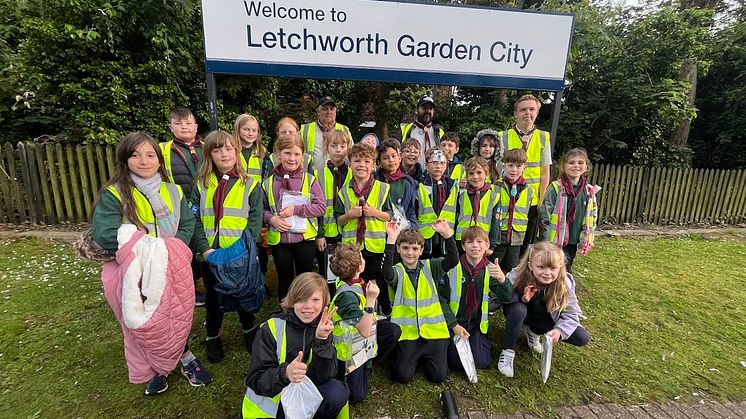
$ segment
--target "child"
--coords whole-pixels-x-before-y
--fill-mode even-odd
[[[459,265],[449,271],[446,277],[441,278],[438,291],[441,299],[449,304],[444,307],[444,314],[449,327],[453,333],[469,341],[476,369],[487,369],[491,363],[491,342],[487,339],[489,292],[493,292],[501,302],[511,303],[512,291],[511,286],[498,266],[488,261],[485,255],[489,245],[488,234],[479,227],[473,226],[466,229],[461,237],[465,253],[461,255]],[[452,340],[448,349],[448,365],[451,370],[464,370],[455,345]]]
[[[124,137],[117,150],[115,171],[111,179],[104,185],[96,202],[92,219],[92,238],[101,248],[114,255],[120,247],[116,236],[124,221],[136,225],[138,230],[166,239],[176,237],[186,246],[191,238],[194,226],[194,218],[179,186],[165,182],[166,177],[163,167],[163,156],[155,140],[146,134],[135,132]],[[125,357],[128,365],[130,382],[137,384],[147,382],[146,395],[158,394],[167,390],[168,384],[166,376],[176,364],[169,365],[168,370],[152,364],[153,360],[135,337],[133,330],[126,325],[123,318],[122,283],[124,278],[118,277],[122,268],[116,260],[104,263],[102,278],[105,295],[122,327],[124,337]],[[189,334],[193,312],[191,289],[192,276],[188,264],[182,267],[188,271],[183,279],[187,282],[178,286],[172,283],[170,293],[178,295],[180,290],[188,289],[187,305],[177,304],[171,308],[176,308],[188,318],[188,323],[183,325],[187,330],[175,326],[166,330],[182,337],[175,345],[176,356],[180,353],[181,371],[192,386],[203,386],[213,379],[188,348],[186,344]]]
[[[444,381],[448,373],[447,350],[450,339],[449,329],[444,316],[448,303],[439,299],[437,285],[439,279],[458,264],[458,254],[452,231],[445,220],[437,220],[433,225],[433,229],[445,239],[447,248],[446,257],[428,260],[419,260],[424,248],[424,239],[420,231],[409,229],[401,232],[395,222],[386,223],[387,243],[383,268],[385,280],[395,291],[391,321],[401,327],[401,335],[393,365],[395,379],[403,383],[409,383],[413,378],[418,361],[422,360],[425,368],[425,374],[429,381],[437,384]],[[402,261],[393,266],[394,252],[394,243]]]
[[[376,150],[380,143],[380,141],[377,135],[373,133],[369,133],[365,135],[360,139],[359,143],[370,147]]]
[[[442,150],[446,157],[447,161],[447,167],[445,172],[445,176],[458,182],[460,187],[466,187],[466,173],[463,164],[461,164],[457,154],[459,150],[460,140],[458,134],[455,132],[447,132],[441,139],[438,147]]]
[[[539,212],[544,239],[561,246],[565,254],[565,262],[566,270],[571,273],[574,259],[580,243],[582,255],[587,255],[594,243],[594,237],[598,214],[596,199],[596,194],[601,188],[596,185],[588,184],[587,177],[591,164],[585,149],[575,148],[565,153],[558,166],[558,179],[551,183]]]
[[[285,418],[281,401],[281,391],[291,383],[300,383],[307,376],[315,385],[323,399],[313,418],[328,419],[349,417],[347,402],[350,393],[345,384],[333,378],[337,371],[336,349],[332,343],[332,318],[336,310],[328,311],[329,297],[325,279],[313,272],[306,272],[296,277],[281,304],[283,312],[275,315],[261,326],[254,342],[246,384],[246,391],[241,412],[244,418]]]
[[[401,144],[401,167],[404,172],[417,182],[422,182],[424,179],[424,171],[422,166],[419,162],[420,154],[420,145],[419,141],[413,138],[408,138]]]
[[[427,175],[423,182],[418,184],[417,211],[420,230],[426,241],[422,259],[429,259],[433,257],[445,257],[445,243],[439,235],[435,235],[431,225],[436,219],[441,218],[447,221],[452,229],[455,225],[455,207],[458,189],[454,180],[443,176],[447,166],[445,153],[436,147],[428,150],[426,156]]]
[[[322,170],[318,170],[315,175],[323,189],[326,200],[326,212],[320,219],[320,229],[323,233],[316,239],[317,253],[317,258],[319,266],[319,273],[328,279],[327,270],[327,248],[342,240],[334,214],[334,204],[339,191],[343,185],[351,179],[352,175],[348,168],[347,158],[349,139],[346,133],[341,130],[333,130],[324,134],[324,156],[328,158],[326,165]]]
[[[396,325],[386,320],[377,320],[374,313],[379,290],[375,280],[367,283],[360,278],[360,274],[364,271],[366,263],[355,244],[339,244],[331,258],[330,267],[333,273],[338,276],[337,288],[332,303],[338,310],[333,318],[335,342],[339,362],[338,369],[338,375],[345,378],[350,391],[350,402],[355,403],[365,399],[368,392],[368,376],[370,372],[369,364],[361,365],[352,372],[346,373],[346,361],[352,358],[352,348],[341,340],[346,328],[348,333],[359,338],[369,338],[375,325],[377,352],[374,361],[377,362],[384,358],[395,346],[401,334],[401,329]],[[353,326],[343,325],[342,321],[347,322]]]
[[[280,136],[298,136],[300,139],[299,132],[300,128],[297,122],[293,119],[289,117],[282,117],[276,125],[276,137],[279,141]],[[307,169],[308,173],[312,174],[316,171],[313,167],[313,158],[311,154],[304,152],[302,166]],[[279,162],[278,157],[275,152],[269,156],[272,167],[276,166]]]
[[[367,281],[374,280],[382,283],[379,299],[379,306],[383,313],[388,314],[392,311],[388,291],[383,281],[381,270],[382,259],[385,248],[385,223],[391,219],[391,205],[389,199],[389,185],[374,179],[373,174],[373,167],[376,156],[376,151],[368,146],[358,143],[351,147],[348,156],[353,179],[343,185],[338,194],[335,204],[334,214],[342,235],[342,243],[357,244],[361,251],[366,263],[365,269],[360,276]]]
[[[528,326],[526,330],[528,346],[539,352],[543,351],[538,335],[547,334],[555,344],[560,340],[576,346],[585,346],[591,339],[586,329],[580,325],[579,318],[582,314],[575,293],[575,282],[572,275],[565,272],[563,251],[556,245],[549,242],[540,242],[531,246],[521,260],[519,266],[508,274],[507,278],[513,287],[512,303],[503,306],[506,319],[504,344],[498,364],[498,370],[507,377],[513,377],[513,362],[517,340],[523,324]]]
[[[272,164],[268,156],[267,150],[261,140],[261,133],[258,121],[255,117],[249,114],[241,114],[236,119],[234,125],[233,137],[241,146],[240,161],[246,172],[254,181],[257,184],[261,184],[262,180],[270,174],[273,168]]]
[[[502,168],[500,162],[503,153],[502,144],[498,139],[498,134],[496,130],[488,129],[480,130],[472,141],[472,155],[479,156],[487,160],[489,169],[487,175],[486,183],[492,183],[501,178],[501,172]]]
[[[264,222],[270,225],[266,238],[267,244],[271,245],[278,278],[278,298],[281,302],[287,293],[291,281],[297,274],[312,271],[315,252],[315,240],[318,234],[318,218],[324,215],[326,205],[322,188],[313,175],[307,172],[306,168],[302,166],[304,151],[304,146],[298,135],[280,135],[275,144],[274,154],[279,156],[279,162],[275,167],[273,173],[263,182],[264,198]],[[290,193],[306,198],[306,204],[286,205],[282,201],[290,197]],[[305,220],[290,219],[292,215]]]
[[[506,274],[518,265],[520,250],[524,240],[528,219],[528,213],[532,203],[533,189],[529,187],[522,176],[526,167],[526,152],[521,149],[512,149],[505,152],[503,156],[503,165],[504,177],[494,185],[500,193],[499,215],[501,228],[500,244],[496,248],[493,257],[499,260],[501,269]]]
[[[390,185],[390,199],[393,206],[394,213],[400,212],[402,217],[406,218],[410,223],[409,228],[417,229],[417,218],[415,205],[417,186],[416,182],[402,170],[401,163],[400,144],[398,140],[391,138],[383,141],[378,148],[380,167],[376,175],[376,179]]]
[[[198,207],[194,235],[192,240],[194,250],[205,258],[217,248],[228,248],[240,238],[247,227],[255,241],[259,241],[262,221],[262,200],[260,183],[254,181],[246,172],[243,165],[239,164],[240,144],[237,140],[225,131],[212,131],[205,139],[203,151],[204,155],[197,182],[191,200]],[[219,283],[206,263],[201,261],[200,265],[206,288],[206,314],[205,318],[207,359],[214,364],[223,360],[224,354],[220,331],[223,320],[223,315],[215,286]],[[238,314],[242,327],[245,346],[250,351],[253,338],[254,315],[242,311],[239,304]]]
[[[485,182],[489,169],[488,163],[483,157],[473,157],[465,162],[465,168],[467,175],[467,188],[459,190],[455,208],[456,212],[454,219],[456,220],[455,237],[457,242],[461,242],[461,236],[468,227],[475,225],[481,228],[489,234],[489,248],[486,254],[491,255],[494,249],[499,243],[500,228],[497,214],[499,199],[499,195],[494,186]],[[463,248],[459,245],[459,252]]]

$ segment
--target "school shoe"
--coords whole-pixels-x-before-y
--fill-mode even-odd
[[[243,337],[246,348],[250,355],[252,352],[252,346],[258,330],[258,326],[254,326],[253,328],[248,331],[244,331],[243,333]]]
[[[219,336],[212,339],[204,340],[203,344],[206,348],[207,358],[209,362],[213,363],[217,363],[221,362],[224,358],[224,351],[222,342],[222,338]]]
[[[511,378],[514,376],[513,363],[515,354],[514,350],[508,349],[503,349],[500,354],[498,364],[498,369],[500,373],[509,378]]]
[[[149,382],[145,390],[145,395],[154,395],[162,393],[166,391],[168,388],[167,376],[158,374],[153,377]]]
[[[206,385],[212,381],[212,377],[210,373],[203,367],[199,360],[194,359],[185,366],[183,364],[181,367],[181,374],[185,376],[191,386],[196,387],[200,387]]]
[[[540,340],[540,336],[534,333],[527,326],[525,329],[527,339],[527,343],[528,347],[540,354],[544,351]]]

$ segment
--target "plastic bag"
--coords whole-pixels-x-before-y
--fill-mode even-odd
[[[394,204],[393,207],[393,220],[397,222],[398,227],[400,231],[402,231],[410,228],[411,224],[405,215],[405,212],[402,206]]]
[[[453,339],[461,362],[465,372],[471,384],[477,383],[477,376],[475,364],[472,352],[469,344],[468,339],[463,339],[460,335],[455,335]]]
[[[334,344],[342,343],[351,349],[351,353],[345,356],[345,374],[349,374],[359,368],[364,366],[367,361],[373,359],[377,354],[377,326],[375,322],[373,323],[369,337],[365,338],[358,332],[355,326],[355,323],[342,320],[339,324],[343,332],[341,336],[334,336]]]
[[[541,372],[543,384],[547,382],[551,368],[553,351],[553,342],[551,337],[547,334],[541,336],[541,343],[543,349],[541,355]]]
[[[281,200],[281,210],[289,206],[304,205],[310,204],[311,200],[310,195],[301,193],[301,192],[282,189],[280,192]],[[292,215],[284,220],[291,225],[289,232],[292,233],[302,234],[306,233],[307,227],[306,218],[301,217],[296,215]]]
[[[323,399],[315,385],[308,376],[304,376],[302,383],[291,383],[282,390],[281,395],[281,403],[285,417],[288,419],[311,419],[318,409]]]

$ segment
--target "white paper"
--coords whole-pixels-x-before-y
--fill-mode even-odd
[[[365,365],[367,361],[374,358],[377,354],[377,332],[376,323],[373,323],[370,336],[366,338],[362,337],[355,327],[354,323],[343,321],[341,322],[344,333],[340,337],[334,336],[335,343],[342,342],[352,347],[352,353],[350,359],[345,360],[346,375]]]
[[[281,210],[289,206],[306,205],[310,203],[310,197],[295,191],[289,191],[283,190],[281,193]],[[306,218],[295,215],[283,219],[291,225],[289,232],[292,233],[304,234],[307,230],[307,222]]]

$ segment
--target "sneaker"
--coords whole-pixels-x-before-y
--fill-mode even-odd
[[[539,335],[535,334],[527,326],[525,329],[527,339],[527,343],[528,347],[540,354],[543,352],[543,348],[540,339]]]
[[[208,371],[204,369],[199,360],[195,359],[185,366],[181,365],[181,374],[185,376],[190,384],[194,387],[200,387],[206,385],[212,381],[212,377]]]
[[[166,375],[156,375],[149,381],[145,391],[145,395],[152,395],[159,394],[165,392],[168,388],[168,384]]]
[[[246,348],[250,355],[252,352],[252,345],[258,331],[258,326],[254,327],[248,331],[243,332],[243,337]]]
[[[222,339],[219,335],[218,337],[212,339],[206,340],[202,343],[206,346],[207,360],[212,363],[217,363],[221,362],[224,358],[224,351],[222,343]]]
[[[201,293],[197,292],[195,296],[195,306],[199,307],[203,307],[205,304],[205,302],[206,298],[204,293]]]
[[[514,377],[513,362],[515,354],[514,350],[508,349],[503,349],[500,354],[498,364],[498,369],[500,373],[509,378]]]

